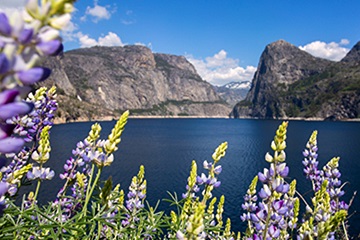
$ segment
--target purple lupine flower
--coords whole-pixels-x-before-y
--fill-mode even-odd
[[[276,227],[277,226],[271,225],[268,230],[268,232],[271,238],[278,238],[280,234],[280,230]]]
[[[273,205],[274,210],[278,213],[282,215],[286,215],[284,214],[287,213],[288,209],[287,205],[286,205],[284,200],[276,200],[278,201],[274,201],[272,205]]]
[[[34,32],[33,29],[23,29],[20,34],[18,39],[20,43],[24,44],[28,44],[32,40]]]
[[[33,108],[33,104],[25,102],[11,102],[13,103],[3,104],[5,105],[0,105],[0,119],[1,119],[5,120],[17,115],[21,115],[29,113]]]
[[[0,120],[6,121],[8,119],[14,116],[29,113],[33,107],[32,103],[16,101],[20,91],[14,90],[6,90],[0,93]],[[12,137],[13,130],[15,126],[8,124],[0,123],[0,153],[14,153],[19,152],[22,148],[25,142],[23,139]]]
[[[55,56],[59,54],[59,53],[63,51],[63,46],[60,40],[52,40],[50,41],[40,41],[36,46],[39,52],[43,55],[51,56]]]
[[[4,35],[8,35],[7,36],[11,34],[11,27],[9,23],[9,21],[7,17],[4,13],[0,13],[0,34]]]
[[[247,193],[244,198],[245,202],[242,207],[247,213],[243,214],[241,219],[248,222],[248,232],[253,234],[248,236],[248,239],[268,239],[281,238],[288,239],[287,228],[293,229],[294,223],[296,223],[293,209],[296,198],[293,197],[294,191],[293,187],[290,194],[290,185],[283,179],[289,175],[289,168],[285,162],[286,155],[283,148],[286,147],[285,136],[287,123],[285,121],[276,132],[276,135],[271,145],[271,146],[275,153],[273,157],[269,152],[265,156],[265,160],[270,163],[270,168],[264,168],[263,172],[259,172],[251,184]],[[263,184],[258,193],[259,199],[253,197],[256,193],[256,183],[257,179]]]
[[[50,76],[51,70],[47,68],[35,67],[28,70],[25,70],[17,72],[16,76],[18,77],[21,82],[27,85],[42,81],[46,79]]]
[[[306,145],[306,149],[303,152],[304,159],[302,162],[304,166],[305,167],[303,171],[307,178],[311,180],[313,184],[313,190],[317,192],[320,188],[322,181],[322,176],[321,178],[322,173],[318,168],[318,163],[317,159],[318,155],[317,152],[318,150],[316,137],[317,135],[317,131],[314,131],[312,135]]]
[[[259,194],[259,197],[263,199],[268,199],[271,195],[271,191],[268,185],[265,184],[261,189],[258,194]]]
[[[0,53],[0,74],[3,74],[9,71],[10,67],[10,63],[5,54],[4,53]]]
[[[33,167],[32,170],[27,173],[27,178],[30,180],[38,179],[43,180],[50,180],[54,177],[55,173],[54,171],[49,168],[38,167],[37,165],[37,167]]]
[[[14,153],[19,152],[22,148],[25,142],[23,139],[18,138],[8,137],[10,138],[0,139],[0,153]]]

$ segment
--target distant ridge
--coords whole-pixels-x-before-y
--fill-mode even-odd
[[[214,90],[210,84],[202,79],[197,73],[193,65],[188,62],[185,57],[166,54],[152,53],[149,48],[142,46],[125,46],[123,47],[95,47],[72,50],[64,53],[61,57],[46,59],[44,64],[54,69],[49,81],[43,83],[49,86],[54,84],[58,87],[60,106],[60,117],[67,120],[86,119],[92,120],[110,116],[117,117],[120,112],[129,109],[132,115],[173,116],[228,116],[231,109]]]
[[[280,118],[314,118],[334,120],[339,120],[356,118],[360,118],[360,42],[358,42],[344,58],[339,62],[334,62],[319,58],[313,56],[293,45],[283,40],[279,40],[266,46],[260,58],[257,70],[252,81],[252,86],[245,99],[236,104],[230,115],[235,118],[244,117],[269,118],[273,119]]]
[[[235,104],[244,99],[249,90],[251,86],[251,82],[249,81],[242,81],[238,82],[234,81],[229,83],[222,86],[214,86],[215,91],[219,94],[219,96],[223,99],[231,106],[235,106]]]

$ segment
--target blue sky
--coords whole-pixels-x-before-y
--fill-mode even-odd
[[[266,45],[279,39],[283,39],[316,56],[339,61],[360,39],[360,16],[358,12],[360,5],[360,0],[296,0],[196,0],[80,0],[75,4],[76,10],[67,31],[63,34],[65,50],[96,45],[113,46],[122,46],[128,44],[141,44],[147,46],[156,52],[186,56],[195,66],[200,75],[206,80],[214,84],[221,85],[231,81],[251,80],[257,66],[259,58]],[[7,9],[21,6],[24,0],[0,0],[0,9]]]

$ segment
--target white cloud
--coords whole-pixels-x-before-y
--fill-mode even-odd
[[[70,21],[66,27],[61,31],[61,34],[64,40],[64,42],[73,41],[75,41],[78,33],[74,33],[79,29],[78,26],[78,25],[71,21]]]
[[[313,56],[323,58],[334,61],[339,61],[348,53],[350,49],[343,46],[345,46],[349,44],[349,40],[345,39],[340,39],[342,40],[338,43],[334,42],[327,43],[320,41],[315,41],[305,45],[306,46],[299,46],[300,49],[305,51],[313,55]]]
[[[106,35],[102,37],[99,37],[98,40],[91,38],[87,35],[80,32],[76,34],[78,38],[80,43],[80,47],[82,48],[86,47],[99,46],[124,46],[124,44],[116,33],[110,32]]]
[[[252,78],[257,68],[253,66],[248,66],[245,68],[239,66],[239,60],[227,57],[227,53],[225,50],[221,50],[213,56],[205,58],[205,60],[201,59],[197,59],[190,55],[185,57],[192,63],[201,77],[205,80],[209,82],[214,85],[223,85],[229,82],[234,81],[251,81]]]
[[[87,8],[84,16],[79,19],[82,21],[86,21],[87,16],[90,16],[93,22],[97,22],[104,19],[110,19],[111,15],[116,11],[116,7],[113,8],[115,9],[110,9],[110,7],[109,5],[103,6],[98,5],[98,1],[95,0],[94,3],[94,7],[92,7],[88,6]]]

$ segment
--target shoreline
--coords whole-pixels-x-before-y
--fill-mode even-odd
[[[281,118],[273,119],[257,118],[247,117],[231,118],[228,116],[169,116],[162,116],[140,115],[136,115],[134,116],[129,116],[129,119],[234,119],[265,120],[269,120],[292,121],[330,121],[323,118],[303,118],[299,117],[293,118]],[[96,122],[113,121],[117,120],[120,116],[120,114],[118,117],[112,116],[107,116],[101,117],[94,119],[83,118],[79,118],[75,120],[66,121],[66,119],[62,118],[55,118],[54,123],[55,125],[60,124],[72,123],[79,122]],[[353,119],[331,120],[331,122],[360,122],[360,118],[355,118]]]

